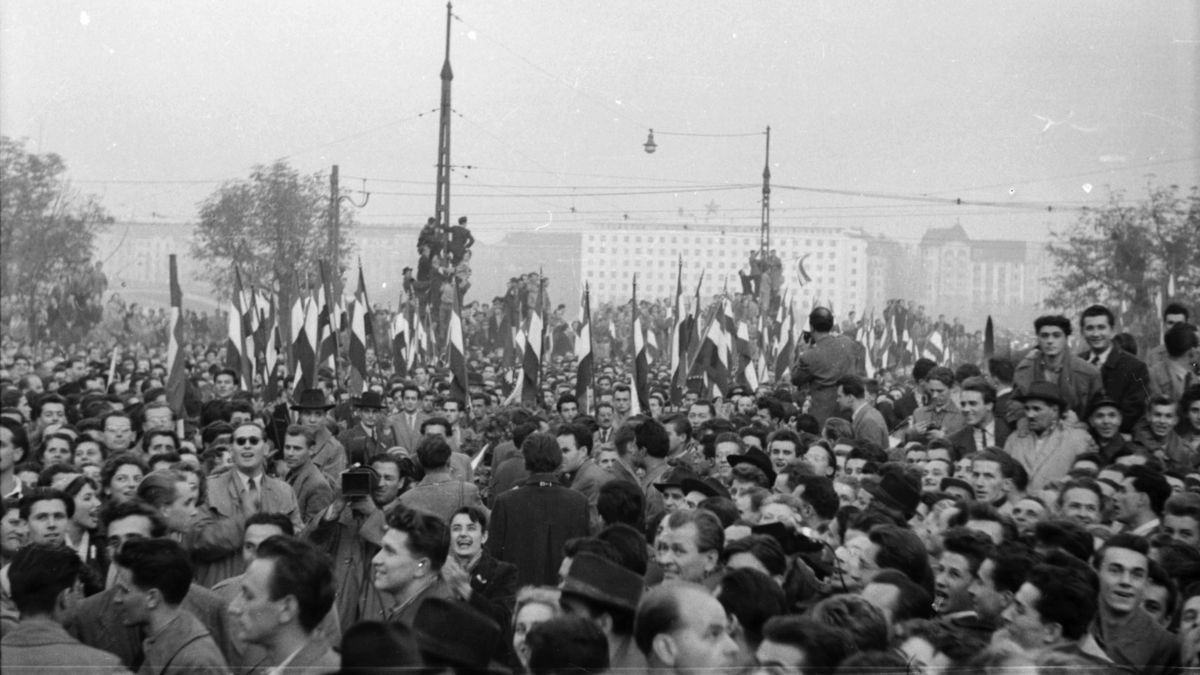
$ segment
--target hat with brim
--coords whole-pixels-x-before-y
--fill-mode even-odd
[[[1066,403],[1059,392],[1059,388],[1054,384],[1049,382],[1039,381],[1030,385],[1027,390],[1018,394],[1013,396],[1013,400],[1023,403],[1030,400],[1040,400],[1054,405],[1061,409],[1066,407]]]
[[[713,479],[700,479],[692,477],[686,477],[682,479],[680,486],[685,495],[694,492],[699,492],[703,494],[707,497],[719,497],[730,498],[729,491]]]
[[[941,492],[946,492],[952,488],[956,488],[964,490],[973,496],[974,494],[974,489],[968,482],[960,478],[952,477],[945,477],[941,479],[939,487]]]
[[[501,634],[499,626],[491,619],[465,603],[438,597],[426,598],[419,606],[413,624],[420,649],[427,665],[434,667],[449,667],[476,672],[507,673],[507,669],[492,660],[492,650],[499,642]]]
[[[619,565],[591,553],[581,552],[574,556],[568,569],[568,573],[560,588],[562,593],[576,595],[588,600],[631,612],[635,612],[644,589],[644,581],[642,577]]]
[[[751,534],[770,536],[778,542],[785,553],[790,555],[798,553],[814,553],[822,551],[825,545],[819,541],[797,532],[792,528],[781,522],[770,522],[772,523],[761,524],[750,526]]]
[[[728,464],[732,467],[742,463],[748,463],[762,470],[767,477],[769,485],[774,485],[776,475],[769,457],[764,453],[756,448],[751,448],[744,454],[739,454],[731,455],[727,458]]]
[[[291,410],[328,410],[334,408],[333,404],[327,403],[324,391],[320,389],[307,389],[302,391],[297,401],[291,405]]]
[[[871,481],[863,483],[862,488],[884,505],[902,513],[908,518],[915,514],[921,498],[919,486],[915,487],[901,477],[893,473],[884,474],[878,483]]]
[[[1119,412],[1121,409],[1119,404],[1114,400],[1107,396],[1099,396],[1091,403],[1087,410],[1086,417],[1089,418],[1098,410],[1102,408],[1109,407],[1113,408]]]
[[[380,393],[373,391],[366,391],[360,396],[353,399],[352,403],[355,408],[360,408],[378,410],[386,409],[387,405],[384,401]]]
[[[684,481],[688,479],[693,480],[699,480],[694,474],[683,468],[677,467],[672,469],[664,476],[662,480],[653,484],[660,492],[664,492],[669,488],[676,488],[683,489]]]

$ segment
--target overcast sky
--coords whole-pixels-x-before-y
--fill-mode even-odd
[[[673,136],[669,133],[752,134],[771,124],[774,223],[858,227],[908,238],[959,219],[975,237],[1043,237],[1048,223],[1074,219],[1073,209],[1105,201],[1107,184],[1140,194],[1151,171],[1163,182],[1199,185],[1197,84],[1200,80],[1200,2],[717,2],[677,1],[533,2],[464,0],[455,4],[452,31],[454,164],[453,209],[484,235],[566,221],[614,218],[678,221],[678,209],[712,221],[756,227],[764,137]],[[197,203],[223,180],[247,176],[252,166],[283,157],[306,173],[340,165],[344,186],[374,193],[359,221],[418,223],[432,213],[446,5],[436,2],[175,2],[149,1],[51,2],[8,0],[0,4],[0,132],[66,158],[76,187],[98,195],[118,219],[194,219]],[[844,191],[1030,205],[1019,209],[849,196]],[[648,156],[641,147],[650,126],[657,131],[658,152]]]

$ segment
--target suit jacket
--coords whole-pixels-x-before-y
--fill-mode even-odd
[[[816,337],[811,347],[800,354],[793,367],[792,383],[798,388],[807,387],[812,403],[810,412],[822,424],[837,411],[836,394],[836,382],[840,377],[850,374],[865,375],[864,355],[862,346],[844,335],[821,334]]]
[[[600,487],[605,483],[614,478],[612,474],[598,466],[592,459],[587,458],[570,477],[570,488],[580,492],[587,497],[589,506],[589,517],[594,529],[598,531],[601,521],[597,509],[598,498]]]
[[[984,449],[977,447],[975,440],[975,427],[969,425],[948,437],[951,445],[958,450],[960,456],[964,456]],[[1011,431],[1007,423],[1002,417],[994,415],[994,438],[989,440],[994,447],[1003,448]]]
[[[535,473],[519,487],[497,496],[491,517],[487,546],[488,552],[497,559],[515,565],[518,571],[518,585],[557,585],[558,570],[563,556],[563,546],[569,538],[590,536],[587,498],[581,493],[562,486],[555,474]]]
[[[295,494],[301,518],[305,524],[309,522],[333,502],[334,498],[334,491],[327,478],[316,466],[313,462],[309,462],[289,473],[286,479]]]
[[[1110,635],[1103,632],[1104,625],[1098,612],[1091,625],[1089,632],[1106,654],[1117,664],[1143,675],[1159,675],[1175,672],[1179,665],[1179,648],[1176,636],[1157,624],[1151,616],[1139,607],[1134,609],[1120,627]]]
[[[1057,383],[1059,394],[1067,403],[1067,407],[1075,412],[1079,420],[1085,420],[1087,407],[1096,396],[1104,391],[1100,370],[1086,361],[1067,352]],[[1017,365],[1014,374],[1014,392],[1027,392],[1034,382],[1044,380],[1040,350],[1034,348]],[[1020,416],[1019,403],[1011,407],[1005,419],[1012,424]]]
[[[348,459],[349,464],[359,463],[367,466],[375,456],[385,454],[388,448],[397,445],[391,425],[381,422],[377,427],[373,438],[363,425],[359,423],[342,432],[338,437],[338,441],[344,446]],[[407,448],[411,451],[416,448]]]
[[[340,656],[322,639],[311,639],[305,645],[288,664],[284,670],[288,673],[296,673],[300,675],[320,675],[326,673],[333,673],[339,670],[341,665]],[[265,658],[250,669],[246,675],[262,675],[272,670],[277,664],[271,663]]]
[[[1159,360],[1149,367],[1148,373],[1149,393],[1156,396],[1165,396],[1177,401],[1181,398],[1183,392],[1191,386],[1197,383],[1197,379],[1194,374],[1189,371],[1181,371],[1174,369],[1171,360]]]
[[[64,628],[82,643],[117,656],[127,668],[143,658],[143,643],[138,628],[124,625],[119,611],[114,602],[116,588],[110,588],[82,600],[64,621]],[[227,659],[226,647],[230,633],[227,606],[219,597],[207,588],[193,583],[181,605],[184,610],[199,620]]]
[[[1114,345],[1100,368],[1103,388],[1108,397],[1117,402],[1122,414],[1121,433],[1131,433],[1134,425],[1145,413],[1147,400],[1149,396],[1149,374],[1146,364],[1135,356]],[[1085,360],[1090,358],[1090,352],[1085,352],[1078,357]]]
[[[222,647],[226,661],[234,671],[240,672],[262,662],[267,656],[266,650],[259,645],[246,643],[238,639],[231,630],[230,637]],[[324,640],[328,645],[340,644],[342,632],[336,604],[330,610],[314,630],[311,638]],[[227,607],[239,593],[244,575],[239,575],[222,581],[213,587],[212,592],[220,599],[223,606]],[[335,568],[335,574],[339,571]]]
[[[865,404],[858,410],[853,413],[851,422],[854,439],[866,440],[877,444],[881,449],[885,450],[890,446],[888,425],[881,412],[869,404]]]
[[[337,440],[326,426],[320,425],[317,430],[315,436],[316,443],[312,452],[312,462],[329,480],[331,485],[337,484],[340,479],[340,475],[347,467],[347,454],[343,445]]]
[[[1079,427],[1063,425],[1060,421],[1050,430],[1039,448],[1037,436],[1031,432],[1015,433],[1008,436],[1003,450],[1019,461],[1029,474],[1028,493],[1035,494],[1044,488],[1047,483],[1065,477],[1077,456],[1095,450],[1095,444],[1087,431]]]
[[[145,659],[138,675],[206,675],[229,672],[226,661],[209,631],[200,621],[186,611],[181,611],[176,617],[158,632],[147,637],[142,643]]]
[[[388,417],[387,422],[393,435],[396,445],[403,447],[411,454],[415,454],[416,448],[422,437],[420,426],[429,417],[422,411],[418,410],[414,415],[414,420],[410,423],[408,414],[402,411]]]
[[[474,568],[469,570],[472,591],[471,604],[482,611],[503,627],[510,627],[517,589],[518,570],[514,565],[497,560],[484,549]]]
[[[455,511],[464,506],[483,506],[476,486],[453,478],[449,471],[430,471],[419,483],[400,495],[397,501],[408,508],[419,509],[437,515],[449,523]]]
[[[69,634],[59,623],[46,619],[25,619],[0,640],[3,670],[6,675],[77,675],[81,673],[128,673],[117,656],[81,643]]]
[[[207,478],[207,508],[200,513],[196,525],[188,534],[186,544],[190,549],[196,569],[196,581],[209,588],[220,580],[243,573],[245,565],[241,553],[245,522],[248,515],[244,512],[241,485],[234,469]],[[264,476],[260,490],[261,512],[284,514],[291,519],[296,532],[304,529],[295,495],[290,485],[274,477]]]

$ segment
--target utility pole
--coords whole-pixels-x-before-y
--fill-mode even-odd
[[[435,218],[439,227],[450,228],[450,124],[451,102],[451,85],[453,74],[450,63],[450,46],[452,10],[451,3],[447,2],[445,55],[440,77],[442,82],[437,171]]]
[[[339,261],[340,213],[339,170],[338,165],[332,165],[330,180],[330,224],[329,247],[329,259],[334,267],[335,274],[340,278],[340,270],[338,266]]]
[[[769,163],[770,141],[770,126],[766,126],[766,155],[763,174],[761,230],[760,231],[760,259],[765,261],[770,251],[770,174]]]

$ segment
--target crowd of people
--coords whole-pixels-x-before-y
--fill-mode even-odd
[[[830,309],[816,307],[807,317],[808,340],[788,368],[789,380],[719,392],[700,385],[676,393],[668,367],[655,363],[645,401],[631,385],[629,357],[610,352],[597,360],[594,405],[575,397],[574,365],[566,349],[547,357],[539,401],[521,403],[511,396],[514,373],[503,361],[505,334],[475,339],[466,398],[452,396],[451,372],[421,362],[401,376],[379,372],[354,397],[327,371],[312,386],[272,401],[245,390],[216,345],[190,343],[187,406],[168,406],[162,346],[109,363],[104,353],[29,351],[7,342],[0,353],[0,662],[6,671],[272,672],[589,672],[935,673],[969,668],[993,674],[1015,667],[1157,674],[1200,665],[1200,338],[1187,306],[1164,308],[1162,344],[1141,354],[1119,335],[1113,311],[1096,304],[1073,317],[1046,315],[1025,332],[1032,349],[939,362],[925,358],[867,376],[862,321],[839,325]],[[541,278],[511,287],[554,315]]]

